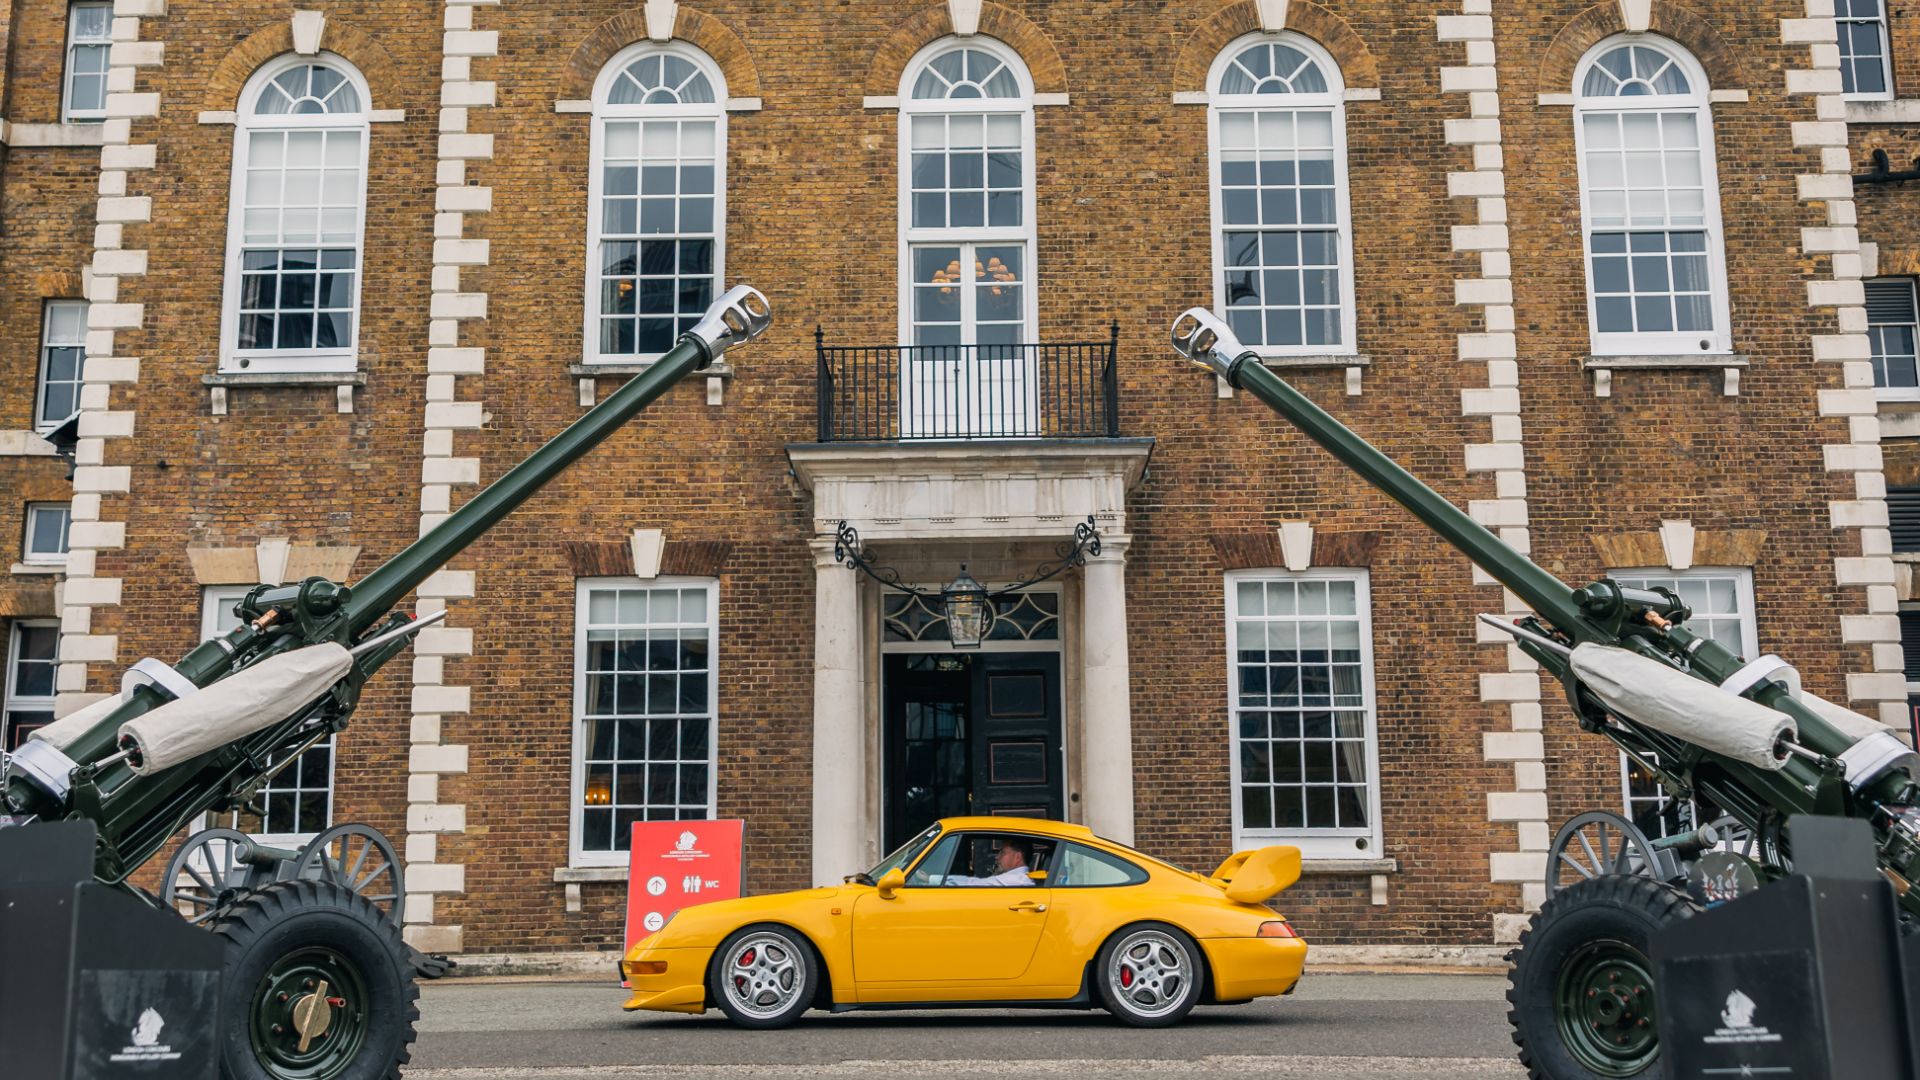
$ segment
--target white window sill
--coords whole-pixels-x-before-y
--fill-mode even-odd
[[[33,562],[18,562],[11,565],[10,572],[16,575],[59,575],[65,573],[67,565],[63,562],[57,563]]]
[[[1920,99],[1912,98],[1899,99],[1886,98],[1882,99],[1854,99],[1845,101],[1845,118],[1848,123],[1872,124],[1879,123],[1907,123],[1920,122]]]
[[[336,387],[336,412],[347,414],[354,412],[354,388],[366,385],[365,373],[355,370],[326,372],[300,371],[222,371],[202,376],[202,384],[209,388],[210,409],[213,416],[228,415],[230,406],[229,391],[234,388],[257,389],[271,389],[301,387]]]
[[[53,457],[56,453],[54,447],[38,432],[26,430],[0,430],[0,457],[17,457],[36,456]]]
[[[100,121],[74,121],[58,123],[17,123],[0,121],[0,143],[15,148],[101,147],[105,142],[105,124]]]
[[[1302,875],[1372,874],[1395,874],[1400,870],[1396,858],[1302,858]]]
[[[1269,369],[1290,370],[1309,370],[1344,369],[1346,395],[1359,396],[1362,391],[1362,372],[1371,364],[1370,355],[1362,353],[1319,353],[1304,354],[1259,355],[1260,363]],[[1233,397],[1233,387],[1224,379],[1216,379],[1217,398],[1225,399]]]
[[[1723,395],[1731,397],[1739,394],[1740,370],[1751,365],[1747,355],[1731,352],[1696,352],[1665,354],[1591,354],[1583,363],[1583,369],[1593,374],[1595,397],[1611,397],[1613,371],[1618,370],[1719,370],[1723,373]]]
[[[603,378],[625,380],[650,370],[655,360],[622,360],[618,361],[590,361],[571,363],[567,373],[578,381],[578,404],[583,408],[591,408],[598,401],[598,379]],[[722,359],[702,371],[695,372],[693,376],[706,379],[706,403],[712,407],[724,404],[725,386],[734,376],[734,369]]]
[[[590,867],[568,867],[556,868],[553,872],[553,881],[558,884],[613,883],[625,883],[629,880],[630,868],[625,866],[592,866]]]

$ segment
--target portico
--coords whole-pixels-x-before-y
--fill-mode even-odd
[[[814,879],[825,884],[878,861],[890,815],[902,813],[906,755],[889,741],[906,737],[901,723],[941,726],[952,751],[973,764],[951,770],[969,805],[987,813],[988,790],[1032,780],[1034,799],[997,800],[1007,813],[1045,806],[1054,794],[1065,817],[1122,841],[1133,838],[1133,797],[1125,568],[1129,543],[1125,498],[1146,473],[1152,439],[1098,438],[793,444],[787,450],[794,474],[811,495],[816,570],[812,816]],[[1009,604],[978,653],[960,653],[938,632],[918,633],[925,614],[906,610],[910,596],[889,590],[835,559],[835,534],[842,521],[855,525],[870,559],[897,571],[904,582],[933,585],[950,580],[961,565],[990,588],[1021,579],[1049,560],[1090,514],[1101,536],[1101,553],[1040,590],[1016,612]],[[909,670],[949,672],[954,689],[945,699],[903,700],[901,686]],[[958,672],[972,667],[982,657],[974,694],[962,688]],[[1057,718],[1059,736],[1048,737],[1047,715]],[[994,731],[1010,733],[989,747]]]

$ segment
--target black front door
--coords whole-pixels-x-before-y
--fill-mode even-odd
[[[886,656],[884,670],[884,845],[889,851],[939,818],[969,814],[1013,815],[1059,819],[1065,815],[1059,654],[1050,653],[947,653]]]

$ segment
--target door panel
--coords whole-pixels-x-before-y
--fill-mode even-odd
[[[987,654],[973,657],[973,686],[974,716],[972,797],[972,813],[1060,819],[1064,817],[1064,792],[1059,655],[1055,654]]]
[[[885,657],[883,850],[893,850],[940,818],[969,814],[973,764],[968,744],[971,724],[972,680],[969,656],[893,655]]]
[[[1052,890],[1042,887],[982,888],[932,887],[901,889],[891,901],[869,893],[855,903],[853,922],[854,967],[861,1001],[910,1000],[959,1000],[1003,996],[1010,987],[1023,986],[1045,929]]]

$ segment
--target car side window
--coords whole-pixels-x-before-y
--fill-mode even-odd
[[[928,887],[941,885],[947,875],[953,872],[952,866],[956,854],[962,850],[963,834],[949,833],[939,841],[929,853],[913,869],[907,876],[905,883],[906,887]]]
[[[1057,869],[1050,877],[1049,884],[1058,887],[1110,887],[1143,884],[1148,880],[1147,872],[1117,856],[1075,843],[1064,842],[1055,861]]]

